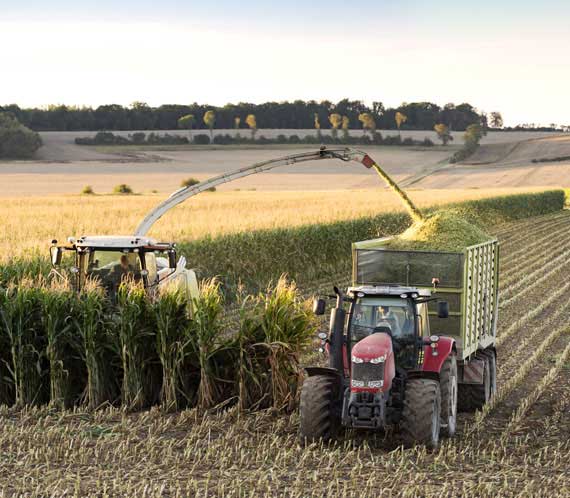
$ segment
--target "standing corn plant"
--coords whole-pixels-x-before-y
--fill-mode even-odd
[[[239,407],[241,411],[263,405],[267,398],[267,372],[263,360],[257,353],[256,345],[263,341],[264,334],[262,329],[260,317],[262,310],[259,297],[247,296],[240,304],[240,320],[236,343],[239,355],[237,376]]]
[[[41,298],[42,317],[47,338],[47,358],[49,362],[50,380],[50,404],[58,408],[64,408],[69,406],[71,401],[70,396],[72,391],[70,383],[70,366],[74,351],[78,350],[75,332],[74,312],[76,311],[76,295],[66,281],[53,281],[51,285],[42,289]]]
[[[0,406],[5,405],[11,406],[15,402],[14,386],[10,368],[11,364],[10,343],[6,321],[8,314],[8,290],[0,288]]]
[[[86,403],[89,408],[96,408],[109,399],[109,389],[106,381],[107,377],[108,364],[105,360],[105,351],[107,347],[106,327],[107,323],[105,312],[107,302],[105,291],[94,282],[87,281],[82,290],[78,300],[78,309],[76,315],[76,326],[81,344],[80,353],[84,360],[87,373]]]
[[[219,400],[221,388],[217,383],[218,371],[214,358],[225,346],[221,338],[222,329],[219,319],[223,309],[223,300],[220,288],[220,283],[215,279],[209,279],[201,283],[199,297],[193,300],[194,312],[188,328],[188,346],[197,358],[200,369],[200,383],[198,389],[198,408],[202,410],[213,407]]]
[[[128,281],[121,284],[118,291],[118,311],[117,336],[123,372],[122,393],[123,404],[127,409],[136,410],[143,408],[147,403],[145,394],[147,390],[145,385],[147,370],[155,352],[153,335],[154,329],[150,304],[143,285],[132,281]]]
[[[41,298],[43,282],[38,283],[25,279],[20,282],[18,287],[12,285],[7,289],[1,310],[2,332],[10,349],[10,359],[7,368],[9,376],[14,387],[14,399],[16,406],[38,405],[48,400],[46,380],[47,375],[45,361],[45,334],[43,328]]]
[[[272,399],[274,408],[282,408],[287,405],[291,408],[294,402],[297,390],[300,371],[299,364],[301,353],[309,344],[316,331],[317,324],[314,316],[308,304],[300,299],[295,284],[287,281],[286,277],[281,277],[276,286],[268,291],[265,297],[264,313],[262,315],[262,328],[264,332],[264,340],[262,344],[267,350],[271,374]]]
[[[160,396],[161,405],[167,410],[176,410],[179,406],[180,379],[182,366],[185,360],[188,322],[188,303],[185,295],[179,288],[172,286],[162,290],[157,300],[153,305],[153,309],[156,321],[156,348],[162,367],[162,386]]]
[[[240,330],[240,403],[242,408],[251,406],[251,400],[266,398],[274,408],[281,409],[285,407],[292,408],[296,397],[300,372],[299,363],[302,352],[309,345],[316,330],[317,324],[308,304],[300,299],[295,283],[289,283],[285,277],[281,277],[277,284],[255,298],[251,307],[247,306],[243,308]]]

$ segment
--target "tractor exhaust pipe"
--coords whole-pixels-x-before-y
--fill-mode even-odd
[[[329,358],[329,367],[334,369],[342,374],[344,369],[343,354],[344,332],[344,328],[346,316],[346,312],[343,307],[343,293],[336,287],[333,288],[337,298],[336,306],[331,313],[330,332],[329,345],[330,343]]]

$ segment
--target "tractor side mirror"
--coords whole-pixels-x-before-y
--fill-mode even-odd
[[[324,299],[318,298],[319,299],[314,299],[313,306],[313,311],[315,315],[324,315],[325,313],[326,307],[326,303]]]
[[[439,301],[437,304],[437,310],[438,318],[448,318],[449,316],[449,303],[446,301]]]
[[[62,260],[63,252],[63,248],[55,246],[52,246],[50,249],[51,260],[52,266],[56,267],[60,265]]]
[[[169,268],[172,269],[176,269],[177,265],[176,256],[176,252],[173,250],[168,251]]]

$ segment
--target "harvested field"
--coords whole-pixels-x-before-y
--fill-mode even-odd
[[[498,334],[498,394],[493,403],[479,415],[460,415],[459,435],[433,454],[421,448],[402,450],[396,438],[350,436],[330,446],[316,444],[304,449],[296,441],[297,416],[285,417],[273,411],[251,414],[213,412],[201,417],[193,410],[167,415],[156,409],[132,415],[110,408],[94,412],[79,410],[59,413],[46,408],[19,411],[3,408],[0,413],[0,486],[4,496],[237,496],[373,496],[380,492],[387,496],[568,496],[570,448],[567,415],[570,405],[570,310],[568,275],[570,271],[570,215],[566,211],[504,225],[493,232],[501,242],[502,259],[500,324]],[[315,282],[303,290],[308,295],[328,287],[331,282]],[[338,283],[345,284],[347,275],[338,275]]]
[[[448,165],[439,168],[430,175],[413,184],[418,188],[433,188],[444,185],[448,188],[465,188],[469,186],[477,188],[532,185],[558,185],[567,186],[570,181],[570,138],[567,134],[548,137],[534,138],[506,143],[487,144],[483,141],[481,147],[470,157],[461,164]]]
[[[87,147],[74,145],[73,138],[95,134],[91,132],[43,132],[42,137],[45,143],[35,161],[0,161],[0,196],[34,196],[77,193],[86,185],[91,185],[96,192],[110,192],[115,185],[126,182],[139,192],[157,191],[168,194],[178,187],[181,180],[190,176],[203,180],[216,174],[264,160],[315,148],[315,146],[146,146]],[[463,144],[460,131],[450,146],[419,147],[373,146],[365,148],[402,186],[426,189],[436,189],[555,186],[570,186],[569,161],[533,163],[532,159],[544,159],[568,156],[568,137],[549,133],[519,132],[490,132],[483,138],[481,147],[469,164],[449,165],[446,160]],[[333,160],[320,163],[287,167],[238,181],[221,189],[294,190],[373,189],[377,185],[373,173],[356,165],[346,165]],[[428,135],[437,145],[434,131],[402,131],[402,137],[421,140]],[[270,137],[280,134],[314,134],[314,130],[259,130]],[[189,132],[177,130],[168,133],[185,134]],[[392,130],[381,132],[387,135],[397,134]],[[216,133],[225,133],[229,131],[216,129]],[[133,132],[116,132],[125,136]],[[354,134],[363,132],[355,129]]]

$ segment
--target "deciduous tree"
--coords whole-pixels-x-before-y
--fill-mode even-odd
[[[491,127],[496,128],[502,128],[503,126],[503,120],[502,116],[500,112],[494,111],[496,112],[491,112],[490,117],[490,123]]]
[[[340,114],[336,113],[333,113],[329,115],[329,122],[331,123],[332,129],[331,133],[332,133],[333,138],[337,138],[338,134],[338,130],[340,126],[341,126],[343,122],[343,118]]]
[[[252,140],[255,139],[255,135],[257,131],[257,125],[256,118],[254,114],[249,114],[246,118],[246,123],[249,127],[251,131],[252,136]]]
[[[209,128],[210,132],[210,137],[212,141],[213,139],[213,130],[215,123],[216,118],[215,113],[213,110],[208,110],[204,115],[203,120],[207,127]]]
[[[397,111],[395,115],[395,119],[399,134],[401,134],[400,129],[401,129],[401,125],[407,121],[407,116],[401,112]]]
[[[358,118],[359,120],[362,124],[363,128],[365,131],[367,130],[371,132],[372,135],[375,132],[376,128],[376,123],[373,117],[370,113],[366,112],[364,113],[359,114]]]
[[[442,141],[443,145],[447,145],[449,141],[450,141],[454,140],[449,130],[448,126],[442,123],[441,123],[434,125],[434,129],[437,134],[439,139]]]

